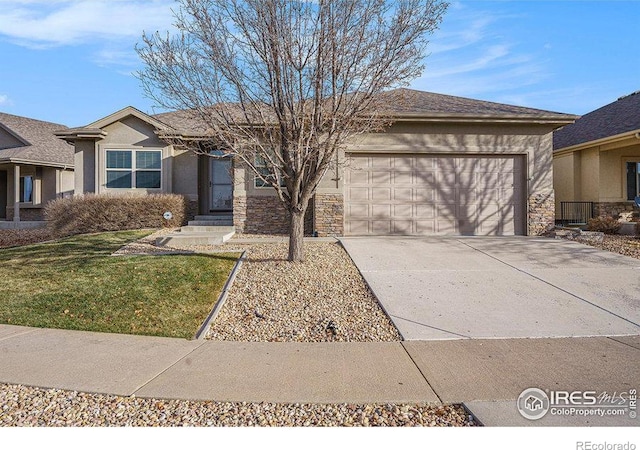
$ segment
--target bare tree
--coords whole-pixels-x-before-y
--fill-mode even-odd
[[[213,145],[238,159],[267,185],[273,187],[290,215],[289,261],[300,261],[304,259],[303,242],[305,213],[323,175],[335,160],[338,149],[355,136],[379,130],[390,123],[384,112],[380,94],[389,89],[406,85],[422,73],[428,37],[438,27],[448,3],[437,0],[180,0],[180,7],[175,13],[177,33],[143,35],[143,42],[137,49],[146,66],[139,74],[146,94],[162,108],[182,110],[203,123]],[[202,145],[192,145],[192,150],[202,152]]]

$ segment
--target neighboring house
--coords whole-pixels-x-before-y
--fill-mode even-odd
[[[640,90],[585,115],[572,124],[566,126],[554,132],[554,184],[557,202],[556,213],[562,220],[561,202],[565,202],[565,221],[575,215],[580,202],[587,202],[581,205],[597,216],[615,216],[624,211],[633,210],[633,199],[640,194]]]
[[[54,132],[62,129],[62,125],[8,114],[0,113],[0,220],[18,221],[37,221],[43,219],[43,207],[49,201],[62,196],[73,194],[74,147],[56,138]]]
[[[577,116],[399,88],[387,94],[395,123],[384,132],[366,135],[351,143],[337,155],[337,165],[325,175],[310,207],[307,231],[320,235],[417,235],[440,234],[467,235],[537,235],[554,225],[554,196],[552,182],[552,131],[575,120]],[[287,233],[288,216],[270,187],[265,187],[240,164],[229,159],[212,158],[168,145],[167,137],[179,137],[186,142],[210,138],[204,128],[182,111],[149,116],[131,106],[84,127],[64,130],[56,135],[75,145],[75,193],[170,192],[185,195],[190,202],[192,215],[228,215],[239,233]]]

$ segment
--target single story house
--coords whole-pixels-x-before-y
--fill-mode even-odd
[[[56,137],[54,132],[62,129],[63,125],[8,114],[0,113],[0,221],[38,221],[43,219],[43,207],[49,201],[62,196],[73,194],[74,178],[74,147]]]
[[[350,143],[336,155],[336,165],[323,179],[310,208],[308,231],[321,235],[538,235],[554,225],[554,193],[552,181],[552,133],[554,129],[573,122],[577,116],[407,89],[399,89],[387,94],[395,122],[383,132],[370,134]],[[132,192],[147,193],[166,192],[182,194],[189,200],[193,215],[227,214],[239,233],[287,233],[288,216],[271,188],[266,187],[237,161],[209,157],[169,145],[167,138],[178,136],[185,142],[207,139],[207,132],[184,111],[148,115],[132,107],[127,107],[84,127],[62,130],[56,135],[75,146],[75,194]]]
[[[640,194],[640,90],[578,118],[574,124],[568,125],[554,132],[553,139],[553,161],[554,185],[557,201],[556,214],[562,220],[562,203],[565,202],[565,220],[576,214],[576,207],[585,207],[596,216],[614,216],[633,209],[634,198]]]

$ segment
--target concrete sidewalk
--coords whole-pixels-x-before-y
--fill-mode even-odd
[[[558,418],[546,417],[537,421],[525,421],[516,410],[515,400],[524,389],[531,387],[546,389],[582,389],[621,393],[640,386],[640,336],[613,338],[519,339],[425,341],[381,343],[262,343],[199,341],[34,328],[0,325],[0,382],[128,396],[224,401],[307,403],[464,403],[485,425],[594,425],[639,426],[640,422],[627,416],[610,419]]]

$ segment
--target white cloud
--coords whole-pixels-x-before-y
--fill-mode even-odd
[[[510,25],[523,16],[500,12],[500,8],[495,8],[490,12],[477,8],[472,2],[455,4],[455,9],[450,11],[451,15],[446,17],[441,31],[436,32],[430,46],[430,55],[426,60],[426,70],[423,76],[413,82],[411,86],[420,89],[454,95],[493,99],[507,92],[529,89],[550,77],[547,62],[539,53],[525,50],[505,25]]]
[[[12,103],[7,95],[1,94],[0,95],[0,106],[10,106]]]
[[[175,2],[170,0],[0,0],[0,34],[20,45],[32,47],[46,47],[79,44],[102,39],[119,40],[139,39],[143,30],[151,31],[168,29],[173,21],[171,9]]]

